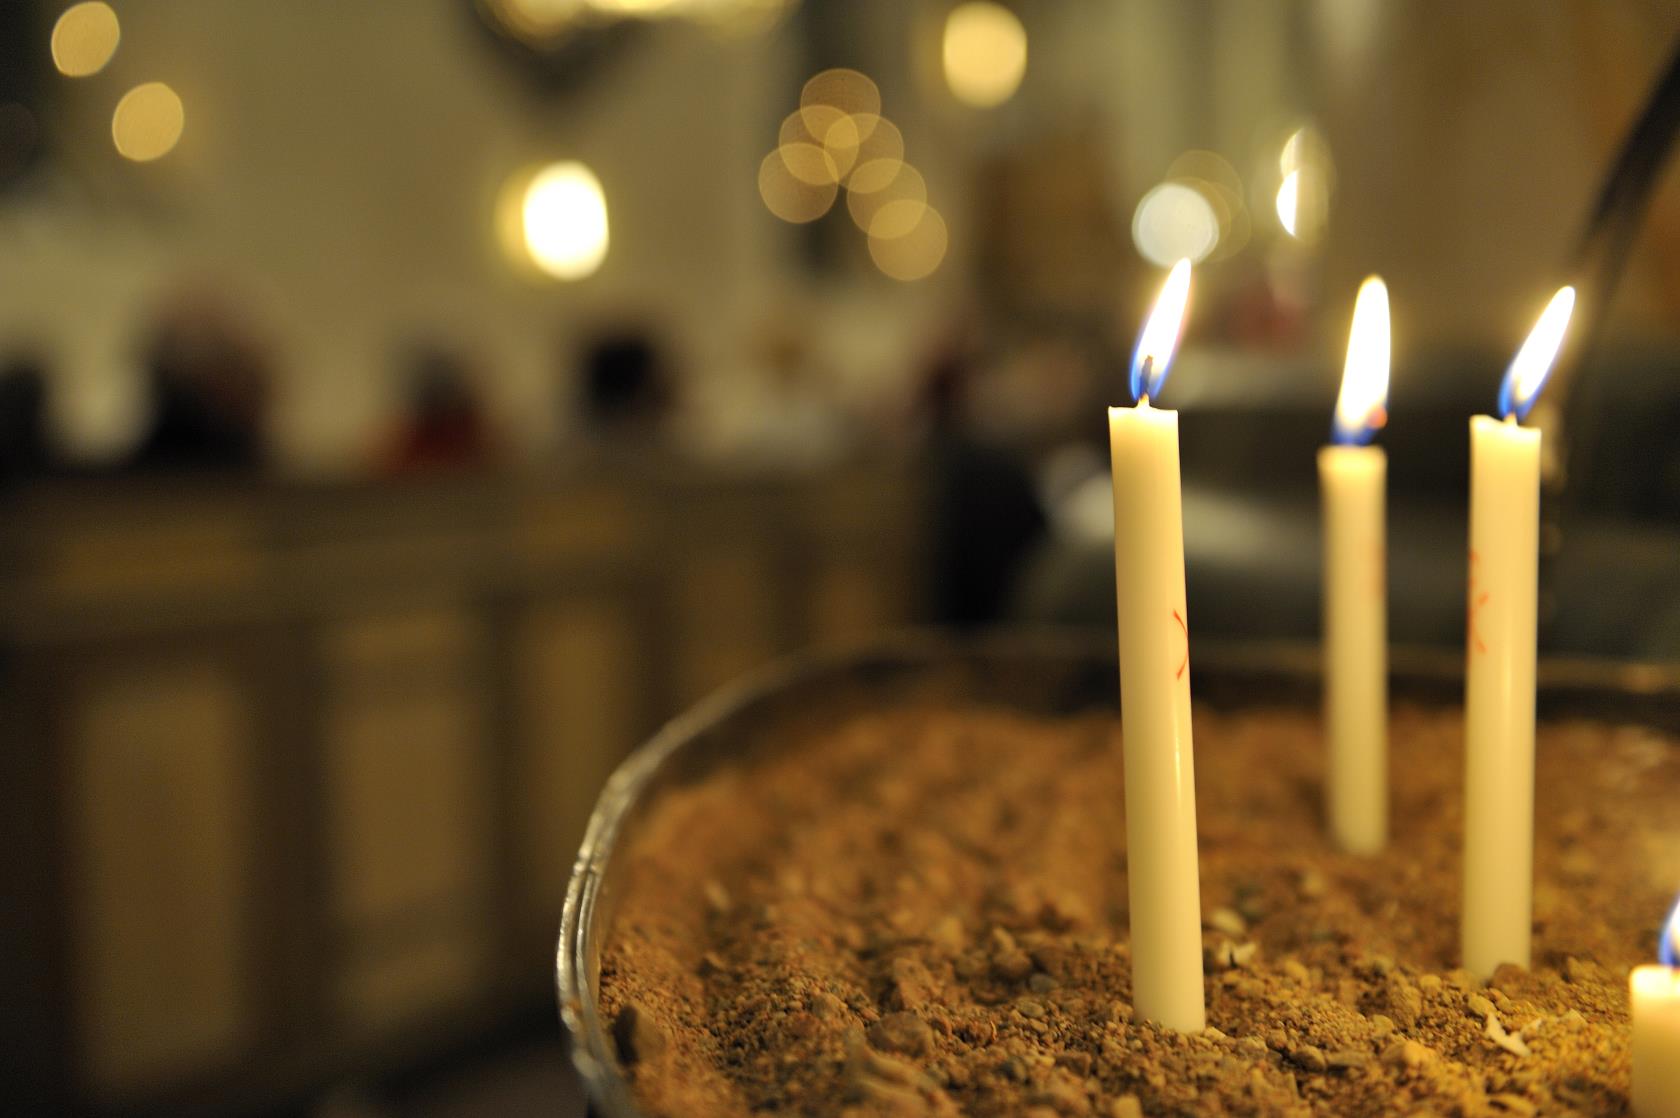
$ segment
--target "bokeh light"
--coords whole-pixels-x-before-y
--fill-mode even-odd
[[[883,186],[869,192],[848,191],[847,208],[856,226],[865,233],[871,233],[875,220],[882,210],[894,203],[903,202],[925,207],[927,195],[925,180],[918,170],[908,163],[898,162],[893,178]],[[901,209],[898,221],[904,221]]]
[[[868,241],[868,250],[872,260],[882,273],[896,280],[910,282],[922,279],[936,271],[946,255],[948,244],[948,229],[942,216],[934,208],[923,204],[917,208],[918,218],[912,227],[898,235],[887,237],[871,235]],[[899,202],[894,206],[909,206],[908,202]]]
[[[816,183],[805,181],[795,175],[783,155],[784,147],[764,157],[758,172],[758,185],[761,198],[772,214],[784,221],[796,224],[808,223],[822,217],[833,205],[839,189],[834,182]]]
[[[800,111],[805,115],[809,134],[820,142],[826,139],[826,133],[836,119],[835,113],[858,117],[860,139],[867,138],[869,122],[879,118],[881,107],[879,89],[871,79],[856,70],[838,68],[821,71],[806,82],[801,92]]]
[[[523,188],[518,212],[524,249],[532,263],[548,276],[565,281],[581,280],[597,271],[606,257],[610,243],[608,212],[604,191],[598,177],[582,162],[567,161],[550,164],[535,173]]]
[[[859,143],[852,170],[844,182],[850,192],[867,194],[883,189],[895,179],[903,162],[904,148],[902,133],[891,121],[877,115],[872,117],[858,116],[851,117],[865,131]]]
[[[857,129],[848,115],[830,107],[822,107],[824,111],[813,116],[799,109],[784,119],[778,135],[778,150],[782,151],[796,177],[814,184],[839,183],[852,166],[858,155]]]
[[[184,128],[184,109],[180,98],[171,87],[161,82],[150,82],[135,87],[126,93],[117,104],[112,119],[112,140],[121,156],[137,162],[148,162],[166,155],[177,145]]]
[[[102,70],[114,55],[120,40],[120,24],[115,11],[106,3],[90,0],[67,8],[58,18],[51,33],[50,46],[54,64],[61,74],[72,77],[90,76]]]
[[[1211,254],[1219,242],[1220,232],[1219,219],[1213,205],[1201,191],[1183,182],[1164,182],[1149,190],[1139,202],[1133,216],[1132,235],[1138,251],[1148,260],[1160,266],[1170,266],[1182,259],[1199,262]]]
[[[1291,170],[1284,175],[1276,196],[1276,210],[1281,226],[1291,237],[1298,236],[1299,212],[1300,170]]]
[[[1302,126],[1292,133],[1282,146],[1278,161],[1279,185],[1274,199],[1279,223],[1288,235],[1303,242],[1314,241],[1327,223],[1329,203],[1334,183],[1333,165],[1322,137],[1311,126]]]
[[[520,40],[539,43],[545,40],[554,39],[569,31],[590,13],[590,0],[481,0],[493,19],[503,28]]]
[[[983,108],[996,106],[1008,100],[1021,85],[1027,62],[1027,37],[1024,27],[1012,11],[990,0],[972,0],[959,5],[950,12],[945,25],[942,55],[946,80],[954,95],[966,104]]]

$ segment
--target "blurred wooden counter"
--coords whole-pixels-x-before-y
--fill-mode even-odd
[[[5,836],[10,840],[0,957],[9,1000],[0,1027],[8,1079],[45,1108],[103,1113],[261,1108],[342,1078],[415,1060],[546,999],[561,895],[590,805],[611,767],[661,721],[710,689],[788,649],[855,638],[914,619],[922,567],[921,494],[907,469],[879,466],[796,480],[627,478],[589,470],[551,478],[443,478],[346,489],[204,482],[82,482],[25,490],[0,501],[0,632],[4,632]]]

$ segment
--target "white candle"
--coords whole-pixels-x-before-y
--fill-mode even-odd
[[[1631,1101],[1635,1118],[1680,1118],[1680,970],[1676,966],[1676,945],[1680,943],[1680,904],[1676,905],[1665,926],[1662,953],[1663,965],[1636,967],[1630,976],[1632,1083]]]
[[[1322,447],[1319,453],[1324,568],[1323,603],[1324,711],[1328,744],[1327,815],[1333,839],[1346,851],[1373,855],[1386,844],[1388,818],[1385,493],[1386,457],[1381,447],[1361,444],[1384,422],[1389,369],[1390,339],[1387,290],[1375,275],[1364,281],[1357,298],[1334,426],[1337,445]]]
[[[1574,300],[1573,288],[1564,287],[1553,298],[1507,372],[1500,399],[1504,423],[1483,415],[1471,418],[1471,486],[1467,626],[1465,836],[1461,943],[1465,968],[1486,978],[1502,963],[1530,965],[1532,935],[1534,728],[1541,434],[1518,425],[1539,392],[1560,348]]]
[[[1172,270],[1134,352],[1132,386],[1138,407],[1109,409],[1115,515],[1115,549],[1122,704],[1127,847],[1134,1010],[1139,1017],[1185,1032],[1201,1031],[1205,1023],[1188,645],[1177,413],[1149,407],[1149,397],[1160,390],[1181,329],[1190,279],[1189,261],[1180,261]]]

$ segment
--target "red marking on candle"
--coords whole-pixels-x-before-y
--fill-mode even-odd
[[[1180,628],[1185,638],[1185,649],[1184,656],[1175,673],[1175,679],[1182,679],[1188,665],[1188,641],[1187,626],[1179,611],[1175,608],[1172,612],[1172,616]]]
[[[1470,596],[1467,606],[1467,630],[1470,642],[1474,651],[1483,653],[1487,651],[1485,644],[1476,631],[1475,624],[1477,610],[1487,602],[1491,592],[1476,593],[1476,565],[1479,559],[1477,552],[1473,549],[1469,553],[1470,563],[1468,592]]]

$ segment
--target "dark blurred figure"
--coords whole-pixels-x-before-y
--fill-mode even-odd
[[[1029,469],[1014,453],[976,438],[968,429],[966,406],[973,373],[970,357],[960,345],[949,345],[935,358],[924,375],[922,405],[928,421],[928,448],[931,461],[933,516],[931,599],[938,623],[966,629],[1000,620],[1028,556],[1045,534],[1047,525]]]
[[[45,379],[40,365],[26,357],[0,365],[0,486],[39,476],[49,471],[50,463],[44,432],[45,404]]]
[[[211,301],[186,301],[163,316],[145,360],[153,411],[152,425],[138,445],[132,463],[138,469],[183,470],[255,470],[262,462],[262,419],[271,369],[268,357],[235,316]]]
[[[652,439],[663,434],[675,399],[668,363],[651,336],[639,330],[623,330],[601,335],[586,348],[583,360],[581,391],[581,411],[586,433],[593,437],[614,440]]]
[[[409,361],[406,388],[405,417],[387,456],[387,467],[396,472],[478,465],[490,458],[491,442],[481,408],[473,392],[465,362],[447,350],[434,344],[417,347]]]

